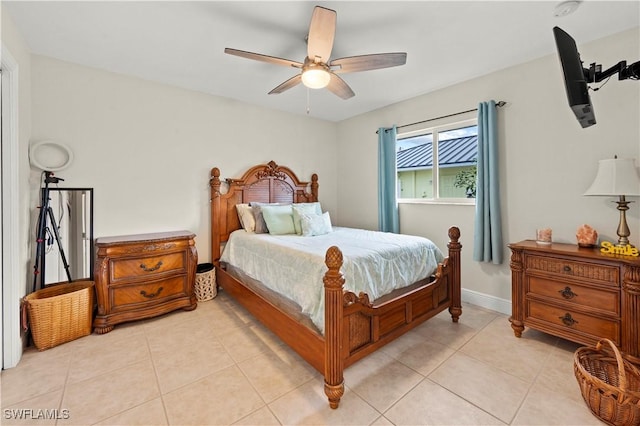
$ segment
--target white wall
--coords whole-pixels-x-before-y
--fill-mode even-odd
[[[612,198],[582,196],[596,175],[598,160],[615,156],[636,158],[636,164],[640,166],[640,81],[618,81],[616,76],[601,90],[591,94],[598,124],[586,129],[580,127],[567,103],[560,64],[555,54],[543,58],[396,104],[340,123],[337,128],[340,145],[339,165],[338,220],[345,225],[377,229],[377,223],[377,140],[376,129],[382,126],[401,125],[473,108],[482,100],[505,100],[509,105],[498,110],[503,234],[505,244],[533,238],[537,227],[552,227],[555,241],[575,243],[575,231],[580,224],[587,223],[596,228],[604,239],[617,242],[616,230],[619,216]],[[509,259],[511,253],[505,246],[505,260],[502,265],[480,264],[472,260],[474,207],[421,204],[400,204],[401,232],[428,236],[443,248],[447,243],[447,226],[456,225],[461,229],[463,248],[463,286],[468,297],[478,292],[489,297],[496,308],[507,306],[511,298]],[[640,60],[640,35],[638,28],[578,47],[585,62],[599,62],[606,69],[621,60],[632,62]],[[640,245],[640,203],[635,202],[627,213],[633,244]]]
[[[11,268],[3,268],[2,292],[3,314],[3,365],[7,367],[14,366],[20,359],[23,344],[20,331],[19,314],[20,299],[25,295],[31,283],[32,271],[29,267],[32,235],[29,228],[29,210],[31,198],[29,187],[28,143],[31,131],[31,116],[30,107],[31,87],[30,52],[26,43],[8,14],[1,12],[1,32],[2,48],[9,53],[17,65],[13,72],[17,77],[17,113],[15,130],[17,134],[17,164],[11,164],[15,169],[15,176],[16,196],[8,204],[3,204],[3,221],[9,215],[17,224],[18,229],[3,229],[3,238],[13,234],[19,242],[16,247],[3,247],[3,261],[8,258],[11,263]],[[13,144],[13,142],[3,140],[2,144]]]
[[[605,238],[614,240],[618,217],[613,200],[581,196],[595,175],[598,160],[614,156],[640,158],[640,82],[613,80],[593,96],[598,125],[582,130],[567,105],[558,59],[553,55],[375,111],[337,124],[260,108],[238,102],[37,56],[28,57],[26,48],[3,15],[2,41],[16,50],[21,65],[20,120],[20,205],[24,242],[19,258],[29,273],[31,248],[27,210],[38,203],[39,175],[33,170],[29,184],[27,142],[51,138],[69,145],[76,155],[72,166],[56,175],[65,179],[62,186],[95,188],[95,235],[102,236],[185,229],[195,232],[200,262],[209,261],[209,172],[212,166],[220,167],[224,177],[238,177],[248,166],[273,160],[296,171],[301,179],[308,179],[313,172],[320,176],[320,199],[337,224],[375,229],[377,225],[377,138],[374,130],[381,126],[409,123],[475,107],[480,100],[505,100],[510,104],[499,111],[504,241],[509,242],[532,237],[536,226],[552,226],[555,240],[573,242],[575,230],[581,223],[591,223]],[[507,248],[503,266],[481,264],[471,261],[473,208],[468,206],[402,205],[400,211],[402,232],[428,236],[444,248],[448,225],[461,227],[463,247],[463,284],[467,295],[484,294],[489,303],[510,302],[510,275]],[[584,58],[609,66],[622,59],[638,60],[640,34],[637,29],[579,47]],[[628,212],[633,244],[640,245],[640,216],[638,202]],[[16,283],[24,290],[25,282]]]
[[[33,91],[32,113],[33,117],[32,140],[52,139],[67,144],[75,154],[71,167],[55,174],[65,180],[60,187],[94,187],[94,230],[95,237],[185,229],[196,233],[196,245],[201,263],[210,261],[209,236],[209,175],[212,167],[219,167],[224,178],[238,178],[250,166],[272,160],[289,167],[303,180],[309,180],[314,172],[319,176],[319,195],[324,208],[337,216],[336,175],[336,127],[334,123],[260,108],[229,99],[212,96],[34,55],[32,59]]]

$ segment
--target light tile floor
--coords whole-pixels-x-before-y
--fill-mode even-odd
[[[378,425],[602,425],[591,413],[581,397],[573,371],[573,353],[580,346],[530,329],[519,339],[514,337],[507,316],[465,303],[459,324],[452,323],[446,311],[352,366],[345,371],[346,392],[337,411],[330,409],[324,396],[322,376],[222,292],[213,300],[200,303],[195,312],[178,311],[153,319],[119,325],[109,334],[87,336],[42,352],[29,348],[16,368],[1,371],[2,424],[73,425],[194,425],[217,424],[257,425],[311,425],[315,424]]]

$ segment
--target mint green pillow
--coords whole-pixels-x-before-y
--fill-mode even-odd
[[[282,205],[278,206],[270,205],[271,206],[262,205],[261,209],[264,220],[268,229],[269,234],[277,235],[294,234],[296,233],[294,225],[291,205]]]
[[[301,215],[310,214],[321,215],[322,211],[321,206],[319,202],[313,202],[311,203],[296,203],[292,205],[293,213],[293,220],[296,234],[300,235],[302,234],[301,219]]]

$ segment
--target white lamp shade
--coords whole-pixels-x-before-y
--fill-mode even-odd
[[[323,88],[327,86],[331,78],[330,74],[325,69],[319,68],[312,68],[304,70],[302,74],[302,81],[305,86],[314,89],[318,89]]]
[[[604,196],[640,196],[640,177],[636,168],[634,159],[608,159],[600,160],[596,177],[594,181],[583,195]]]

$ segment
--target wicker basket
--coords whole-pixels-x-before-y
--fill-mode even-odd
[[[197,270],[194,289],[194,292],[198,301],[201,302],[211,300],[217,296],[217,289],[215,273],[215,269],[212,263],[197,264]]]
[[[79,281],[50,286],[34,292],[24,297],[29,320],[32,337],[37,350],[44,350],[89,334],[91,333],[94,301],[94,281]]]
[[[582,393],[583,397],[593,414],[609,425],[624,426],[640,425],[640,372],[636,366],[627,360],[625,360],[613,342],[607,339],[603,339],[594,347],[581,347],[574,353],[574,372]],[[610,348],[602,348],[604,342]]]

